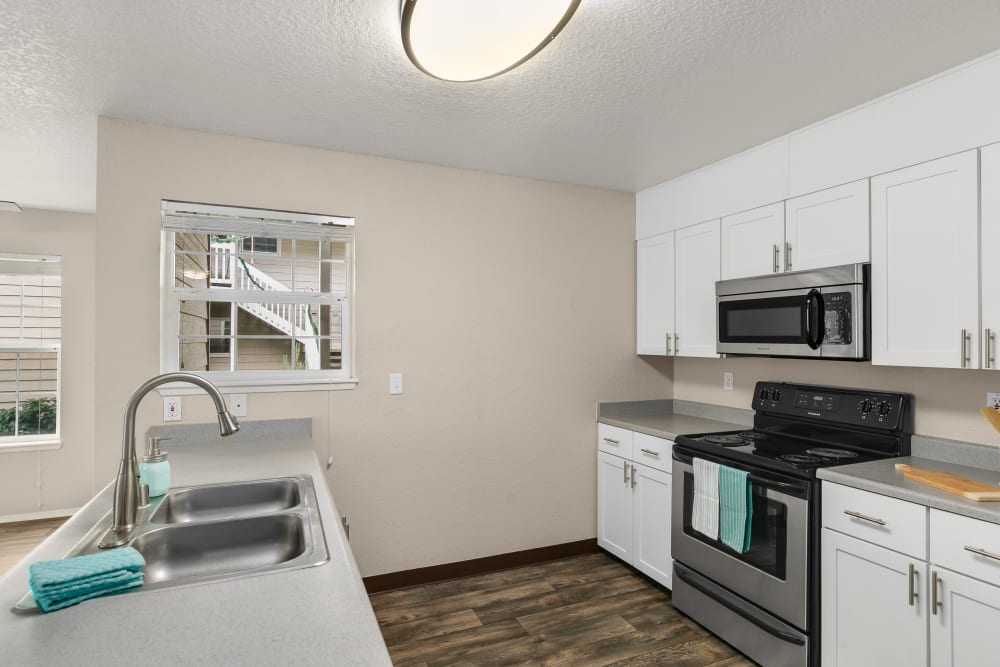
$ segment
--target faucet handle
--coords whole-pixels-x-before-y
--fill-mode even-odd
[[[139,486],[139,495],[138,502],[137,506],[141,508],[148,507],[150,503],[149,496],[149,485],[145,483],[141,483]]]

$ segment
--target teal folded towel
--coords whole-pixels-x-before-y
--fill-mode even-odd
[[[748,472],[725,466],[719,467],[720,522],[720,538],[723,543],[739,553],[744,553],[749,549],[751,534],[750,526],[752,515],[752,493],[751,484],[747,478]]]
[[[146,564],[142,556],[135,548],[127,547],[78,557],[32,563],[29,567],[29,587],[36,602],[45,613],[77,604],[85,600],[141,586],[143,578],[141,570]]]

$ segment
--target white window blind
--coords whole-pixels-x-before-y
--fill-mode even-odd
[[[0,447],[43,441],[59,440],[59,375],[61,344],[61,317],[62,293],[60,256],[0,254]]]
[[[350,378],[350,307],[354,230],[352,218],[229,207],[198,205],[164,201],[162,211],[164,262],[163,337],[165,370],[182,370],[212,374],[235,373],[261,378],[280,376]]]

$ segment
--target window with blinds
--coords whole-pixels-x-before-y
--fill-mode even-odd
[[[59,376],[61,341],[61,257],[55,256],[0,254],[0,447],[59,440]]]
[[[351,218],[163,201],[161,214],[164,256],[163,335],[163,369],[215,374],[238,373],[247,378],[278,381],[282,378],[350,378],[350,302],[355,221]]]

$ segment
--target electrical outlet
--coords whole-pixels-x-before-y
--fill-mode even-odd
[[[996,409],[1000,409],[1000,392],[987,392],[986,399],[986,406],[990,407],[994,407]]]
[[[723,373],[723,386],[724,390],[732,391],[734,387],[734,376],[733,372],[727,371]]]
[[[403,377],[401,373],[393,373],[389,375],[389,393],[392,395],[403,394]]]
[[[229,396],[229,400],[228,403],[231,414],[236,417],[247,417],[247,394],[234,394]]]
[[[175,396],[173,397],[165,397],[163,400],[163,421],[178,421],[182,420],[181,401],[181,396]]]

